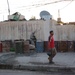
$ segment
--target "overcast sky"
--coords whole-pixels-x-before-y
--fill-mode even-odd
[[[47,11],[52,15],[54,19],[57,19],[58,15],[58,9],[61,9],[60,11],[60,15],[62,19],[62,21],[67,22],[71,21],[75,21],[75,2],[74,0],[71,4],[70,2],[71,1],[65,1],[53,4],[43,5],[45,6],[36,7],[37,5],[35,4],[43,4],[53,2],[58,0],[8,0],[9,1],[10,9],[10,14],[13,14],[15,12],[19,12],[23,15],[24,15],[26,19],[28,19],[32,17],[33,16],[37,17],[35,18],[40,18],[39,15],[42,10],[46,10]],[[0,21],[5,20],[7,19],[8,11],[7,0],[1,0],[0,1]],[[70,3],[67,7],[64,6],[68,5],[67,4]],[[63,10],[62,8],[64,7],[65,7]],[[32,6],[33,5],[35,6]]]

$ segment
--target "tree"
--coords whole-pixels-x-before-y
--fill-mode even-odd
[[[33,16],[28,20],[36,20],[36,18],[37,17]]]

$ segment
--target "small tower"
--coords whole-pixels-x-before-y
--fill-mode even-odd
[[[58,10],[58,14],[57,23],[58,24],[60,25],[62,22],[60,16],[60,10]]]

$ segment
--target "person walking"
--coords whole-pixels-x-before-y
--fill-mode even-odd
[[[49,63],[54,63],[53,60],[53,58],[56,54],[57,53],[54,42],[54,36],[53,38],[54,32],[52,31],[50,31],[50,34],[48,40],[48,53],[46,54],[50,57],[48,57]]]

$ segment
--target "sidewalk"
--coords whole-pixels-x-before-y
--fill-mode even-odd
[[[54,60],[54,64],[49,64],[48,61],[48,57],[46,53],[39,53],[29,56],[21,56],[17,57],[14,59],[17,63],[14,64],[15,68],[22,69],[35,70],[40,70],[44,71],[42,70],[48,71],[52,71],[65,70],[75,71],[75,53],[56,53],[58,54],[54,57],[53,62]]]
[[[8,63],[9,64],[10,62],[13,67],[13,69],[22,69],[27,70],[42,71],[71,71],[75,72],[75,53],[74,52],[72,53],[56,53],[58,54],[54,57],[53,62],[54,60],[54,64],[49,64],[48,61],[48,57],[46,53],[36,53],[32,55],[28,56],[24,55],[15,55],[17,56],[14,55],[13,59],[12,56],[9,60],[9,57],[6,63],[7,64]],[[10,52],[9,54],[11,54]]]

